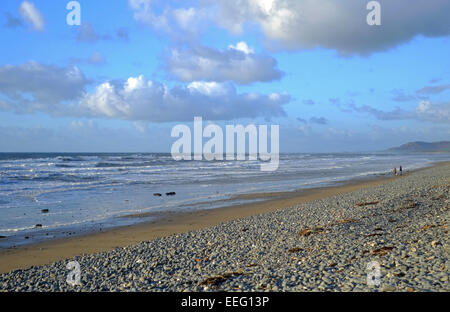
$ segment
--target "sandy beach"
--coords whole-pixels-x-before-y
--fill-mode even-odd
[[[448,235],[450,162],[398,176],[367,181],[353,181],[341,186],[311,189],[296,192],[257,194],[242,196],[266,197],[264,201],[248,204],[200,211],[168,214],[156,221],[75,237],[60,239],[3,251],[0,257],[0,290],[7,291],[40,290],[137,291],[202,291],[206,290],[283,291],[324,290],[328,291],[375,290],[396,291],[449,290]],[[82,269],[81,286],[70,286],[64,281],[68,272],[65,266],[71,260],[78,260]],[[382,284],[378,287],[366,285],[367,263],[377,260],[381,267]]]

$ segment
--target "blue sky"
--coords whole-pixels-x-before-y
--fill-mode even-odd
[[[71,152],[75,151],[168,152],[175,139],[170,137],[171,127],[178,123],[190,123],[196,115],[221,125],[238,123],[280,124],[280,150],[286,152],[365,151],[378,150],[415,140],[436,141],[450,139],[450,20],[445,12],[450,12],[449,1],[434,0],[411,4],[405,0],[381,1],[381,26],[370,26],[366,23],[367,1],[353,0],[333,1],[329,0],[305,1],[276,0],[218,1],[99,0],[81,1],[81,26],[66,24],[66,1],[8,1],[2,1],[0,13],[0,151]]]

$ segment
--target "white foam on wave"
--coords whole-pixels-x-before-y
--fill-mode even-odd
[[[116,216],[151,211],[178,210],[188,206],[194,210],[208,202],[218,201],[240,194],[276,191],[290,191],[301,188],[313,187],[356,178],[390,173],[393,167],[402,165],[405,171],[427,166],[432,162],[446,157],[441,156],[419,155],[410,156],[363,154],[288,154],[280,156],[280,165],[278,170],[269,174],[259,170],[260,161],[186,161],[176,162],[168,155],[141,154],[97,155],[74,155],[35,158],[0,160],[1,183],[0,194],[9,204],[0,206],[0,231],[11,231],[16,232],[27,231],[34,227],[31,223],[42,223],[44,229],[61,228],[103,221]],[[153,192],[177,191],[177,197],[154,198]],[[40,209],[50,207],[54,214],[40,215]],[[110,167],[95,167],[100,162],[115,164]],[[213,208],[223,204],[218,202],[207,206]],[[77,207],[82,208],[82,213],[74,213]],[[129,204],[122,202],[126,198],[130,199]],[[59,168],[58,164],[71,165]]]

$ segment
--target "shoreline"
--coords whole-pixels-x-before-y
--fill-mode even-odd
[[[387,183],[402,177],[384,176],[337,182],[337,186],[304,189],[290,192],[261,193],[237,195],[237,197],[251,199],[262,198],[262,201],[210,209],[187,212],[166,212],[161,218],[132,225],[113,228],[100,232],[89,233],[71,237],[60,238],[0,251],[0,273],[5,273],[17,269],[24,269],[78,256],[108,251],[120,247],[124,247],[144,241],[149,241],[173,235],[207,228],[234,220],[267,213],[320,199],[343,194]],[[405,177],[414,172],[450,164],[448,161],[434,163],[430,166],[405,172]]]
[[[232,220],[200,229],[143,241],[107,251],[88,254],[53,262],[49,264],[0,274],[0,292],[45,291],[86,291],[90,292],[121,291],[179,292],[228,291],[260,292],[301,291],[358,291],[407,291],[449,291],[449,248],[448,223],[450,211],[450,161],[437,166],[416,171],[401,177],[356,184],[345,189],[337,187],[304,194],[303,201],[284,209],[275,209],[273,203],[267,206],[268,213],[252,214],[251,209],[227,210],[227,216]],[[79,282],[76,286],[67,282],[69,261],[75,261],[80,270]],[[173,217],[185,227],[199,227],[202,217],[192,220],[185,215],[183,221]],[[379,274],[369,280],[370,266],[379,268]],[[130,233],[138,240],[136,227],[132,227]],[[241,217],[244,210],[251,216]],[[94,240],[100,235],[91,235],[89,239]],[[76,240],[67,245],[76,247]],[[202,216],[211,222],[211,216]],[[261,213],[261,206],[256,209]]]

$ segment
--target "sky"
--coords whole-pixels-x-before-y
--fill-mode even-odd
[[[80,0],[80,26],[67,22],[67,15],[75,12],[69,1],[36,1],[3,0],[0,6],[0,152],[169,152],[174,140],[170,134],[173,126],[180,123],[191,126],[195,116],[201,116],[205,123],[212,122],[222,126],[229,124],[276,124],[280,126],[280,152],[337,152],[376,151],[413,141],[438,141],[450,139],[450,0],[411,1],[405,0],[378,0],[380,25],[368,25],[367,16],[375,10],[367,0],[201,0],[194,1],[132,0]]]

